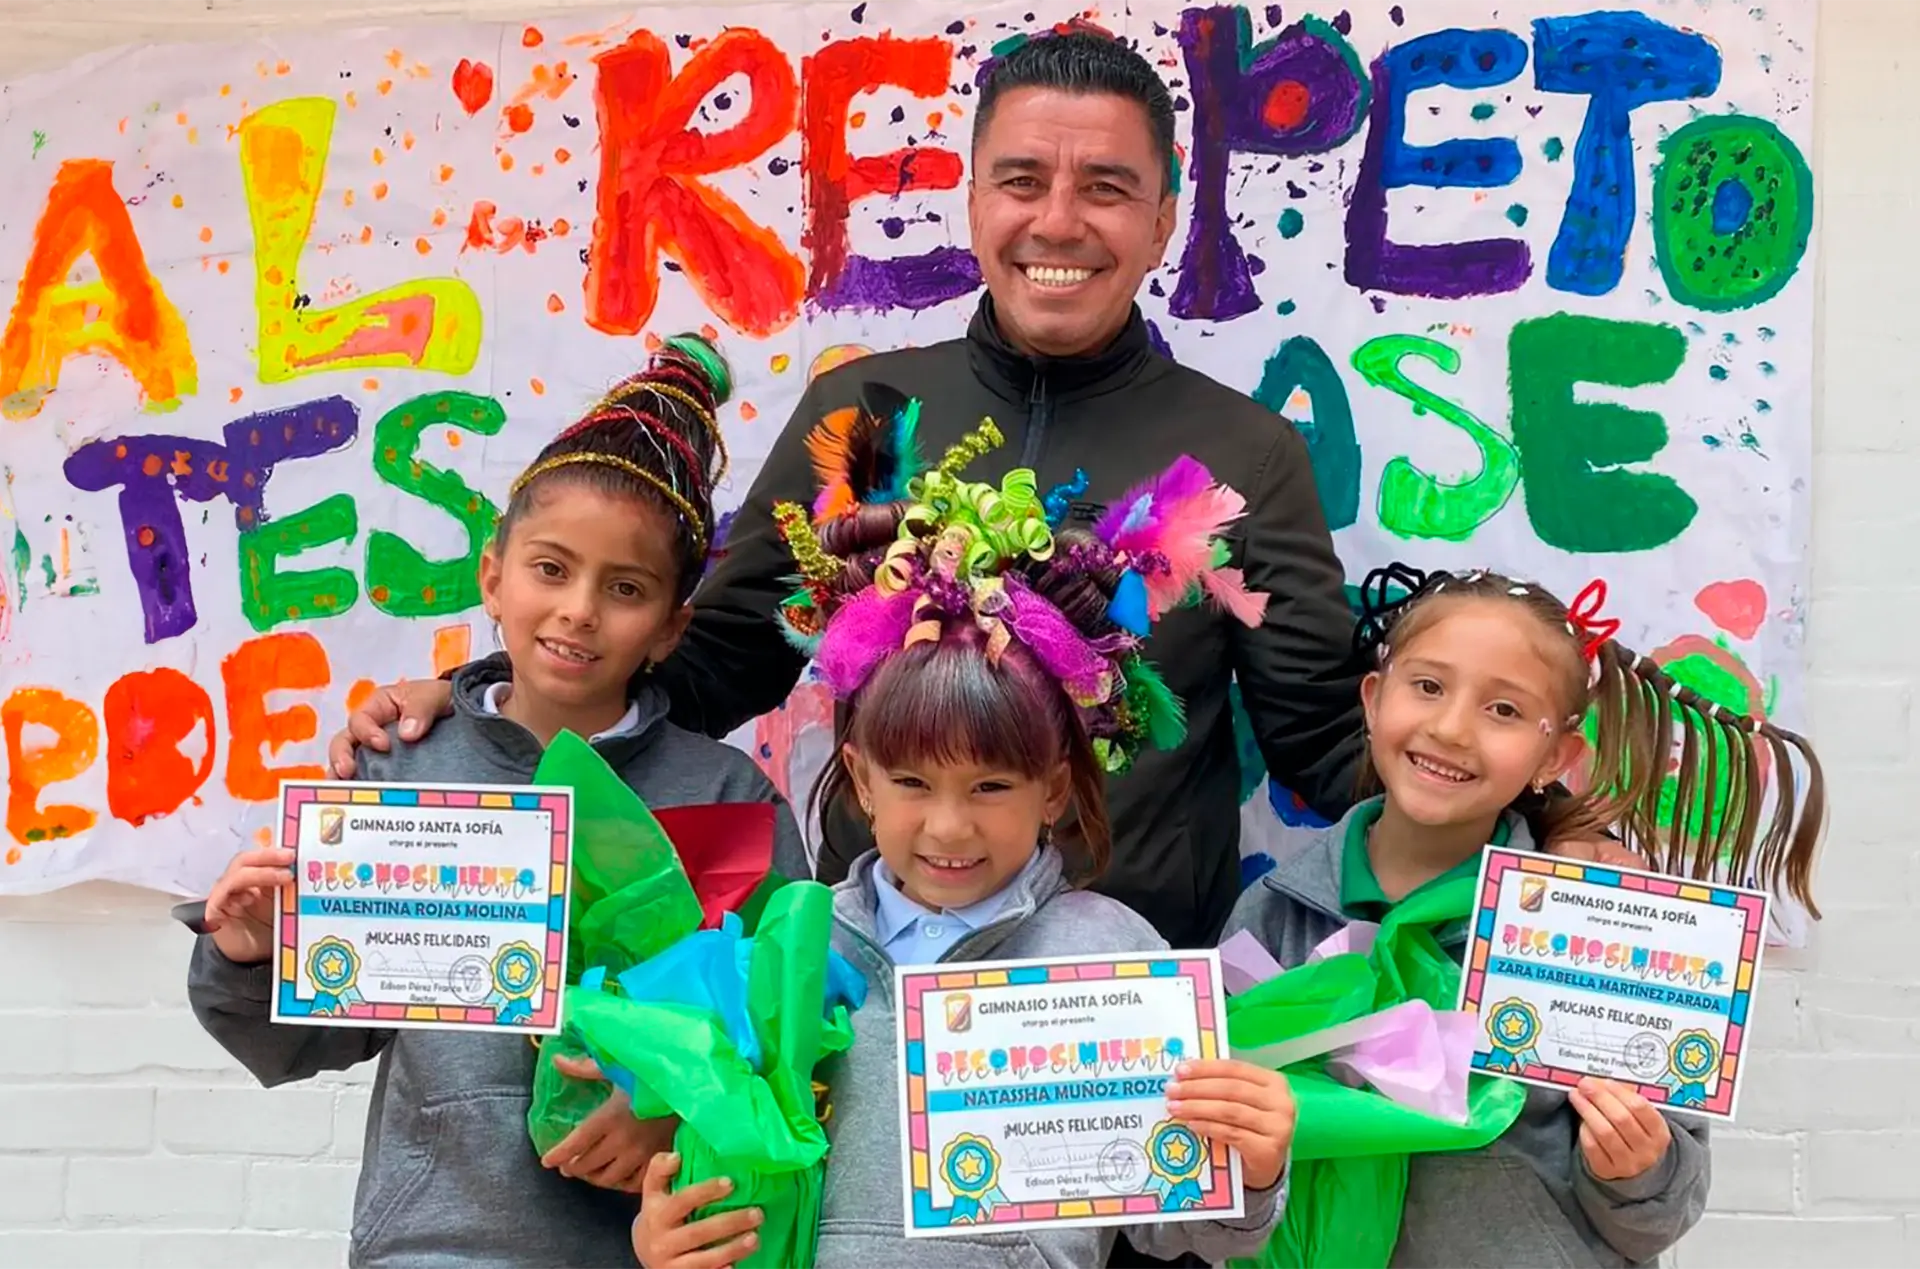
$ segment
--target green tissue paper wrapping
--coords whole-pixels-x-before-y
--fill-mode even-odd
[[[1493,1142],[1517,1118],[1526,1096],[1520,1084],[1474,1075],[1468,1082],[1468,1122],[1459,1125],[1394,1102],[1374,1089],[1349,1087],[1326,1073],[1324,1055],[1285,1068],[1299,1112],[1289,1167],[1288,1200],[1282,1224],[1259,1256],[1229,1263],[1271,1269],[1386,1269],[1403,1219],[1409,1154],[1474,1150]],[[1296,1039],[1414,999],[1442,1012],[1457,1005],[1461,971],[1435,940],[1433,927],[1466,918],[1472,911],[1477,879],[1463,878],[1411,897],[1388,913],[1368,954],[1342,953],[1280,974],[1227,1001],[1229,1040],[1235,1052]]]

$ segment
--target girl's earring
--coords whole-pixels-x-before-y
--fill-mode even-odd
[[[1054,826],[1052,821],[1045,821],[1042,827],[1039,839],[1039,845],[1044,848],[1053,844]]]

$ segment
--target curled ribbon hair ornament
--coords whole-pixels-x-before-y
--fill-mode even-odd
[[[1375,652],[1384,656],[1392,626],[1410,602],[1447,575],[1438,572],[1430,573],[1401,562],[1394,562],[1368,572],[1359,586],[1360,613],[1354,632],[1353,641],[1356,652]],[[1396,587],[1403,593],[1393,594]]]
[[[1015,467],[994,483],[965,479],[965,466],[1005,441],[992,419],[984,419],[930,467],[921,467],[912,445],[873,423],[847,433],[839,422],[822,422],[814,457],[823,485],[864,502],[882,500],[900,509],[888,528],[875,519],[849,520],[849,532],[827,535],[845,554],[829,552],[798,503],[776,507],[776,520],[793,553],[804,584],[780,608],[782,631],[795,648],[815,660],[822,678],[841,700],[854,696],[887,658],[967,623],[985,634],[984,655],[994,665],[1018,642],[1077,707],[1106,770],[1123,771],[1141,744],[1171,749],[1186,736],[1185,712],[1162,678],[1138,656],[1139,644],[1161,612],[1210,599],[1244,625],[1258,625],[1268,597],[1248,590],[1220,534],[1245,512],[1244,498],[1186,455],[1099,516],[1083,541],[1070,542],[1061,561],[1054,528],[1088,484],[1085,472],[1043,494],[1032,469]],[[1127,621],[1072,617],[1051,598],[1059,582],[1116,568],[1126,570],[1120,583],[1097,577],[1093,595],[1116,586],[1128,592]],[[827,519],[845,521],[856,512],[843,509]]]
[[[1587,662],[1592,662],[1605,644],[1617,636],[1622,624],[1617,618],[1601,615],[1607,600],[1608,590],[1605,579],[1595,578],[1580,591],[1569,608],[1568,617],[1570,629],[1583,640],[1582,653]]]
[[[902,540],[916,540],[930,531],[942,534],[955,533],[962,556],[961,576],[972,578],[998,569],[1005,560],[1022,557],[1041,562],[1053,555],[1054,539],[1042,509],[1033,472],[1019,468],[1007,474],[998,489],[988,484],[961,480],[943,471],[930,471],[919,478],[919,502],[903,515],[899,532]]]

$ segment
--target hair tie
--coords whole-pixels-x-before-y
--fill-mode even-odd
[[[660,358],[648,370],[636,378],[637,387],[649,382],[668,382],[682,386],[711,408],[717,404],[713,384],[703,373],[681,358]]]
[[[1394,562],[1368,572],[1358,588],[1360,612],[1353,634],[1353,647],[1356,653],[1363,656],[1369,652],[1384,654],[1390,630],[1412,601],[1430,588],[1436,593],[1450,576],[1443,572],[1426,572],[1402,562]],[[1403,592],[1397,598],[1391,594],[1396,586]]]
[[[561,433],[557,440],[564,440],[600,423],[615,421],[622,417],[630,419],[650,435],[671,444],[685,461],[690,475],[697,487],[703,485],[704,470],[701,460],[688,441],[657,415],[640,411],[630,405],[620,403],[601,407]]]
[[[1591,662],[1604,644],[1618,634],[1622,623],[1618,619],[1601,615],[1608,593],[1605,579],[1595,578],[1581,590],[1569,608],[1568,618],[1577,628],[1578,636],[1584,639],[1582,653],[1584,659]]]
[[[729,368],[724,360],[705,338],[690,334],[681,334],[670,337],[663,342],[665,347],[679,352],[695,362],[706,373],[717,402],[724,403],[730,396],[733,387]]]

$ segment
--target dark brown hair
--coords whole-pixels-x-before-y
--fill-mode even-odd
[[[662,508],[675,522],[676,599],[684,604],[701,577],[714,530],[712,489],[726,463],[715,412],[730,394],[730,375],[717,349],[697,334],[672,338],[650,357],[648,367],[618,384],[574,423],[543,448],[516,486],[495,531],[494,550],[503,549],[514,526],[548,490],[567,483],[606,494],[644,499]],[[595,455],[611,462],[566,461],[575,456]]]
[[[1535,619],[1544,656],[1560,675],[1562,725],[1574,727],[1592,711],[1597,725],[1583,791],[1547,800],[1542,813],[1547,839],[1592,837],[1616,828],[1661,873],[1700,880],[1754,881],[1772,891],[1789,895],[1819,917],[1811,892],[1812,863],[1825,816],[1824,776],[1808,740],[1758,717],[1731,711],[1678,682],[1650,658],[1608,638],[1598,644],[1591,666],[1584,656],[1586,637],[1575,630],[1566,605],[1542,587],[1490,572],[1428,575],[1405,601],[1369,619],[1383,665],[1462,602],[1503,603]],[[1661,827],[1662,788],[1677,751],[1678,768],[1669,826]],[[1760,822],[1768,791],[1762,765],[1762,745],[1774,764],[1772,816]],[[1363,754],[1361,780],[1369,793],[1379,785],[1369,755]],[[1797,752],[1804,768],[1804,782],[1791,759]]]
[[[880,767],[969,762],[1043,780],[1063,761],[1069,770],[1071,799],[1055,838],[1074,882],[1086,885],[1104,872],[1111,854],[1111,830],[1105,802],[1104,773],[1087,734],[1065,692],[1016,640],[994,662],[987,656],[986,637],[972,621],[944,619],[941,637],[908,647],[885,661],[840,714],[834,757],[823,770],[812,795],[814,809],[851,793],[852,778],[841,745],[849,744]]]

